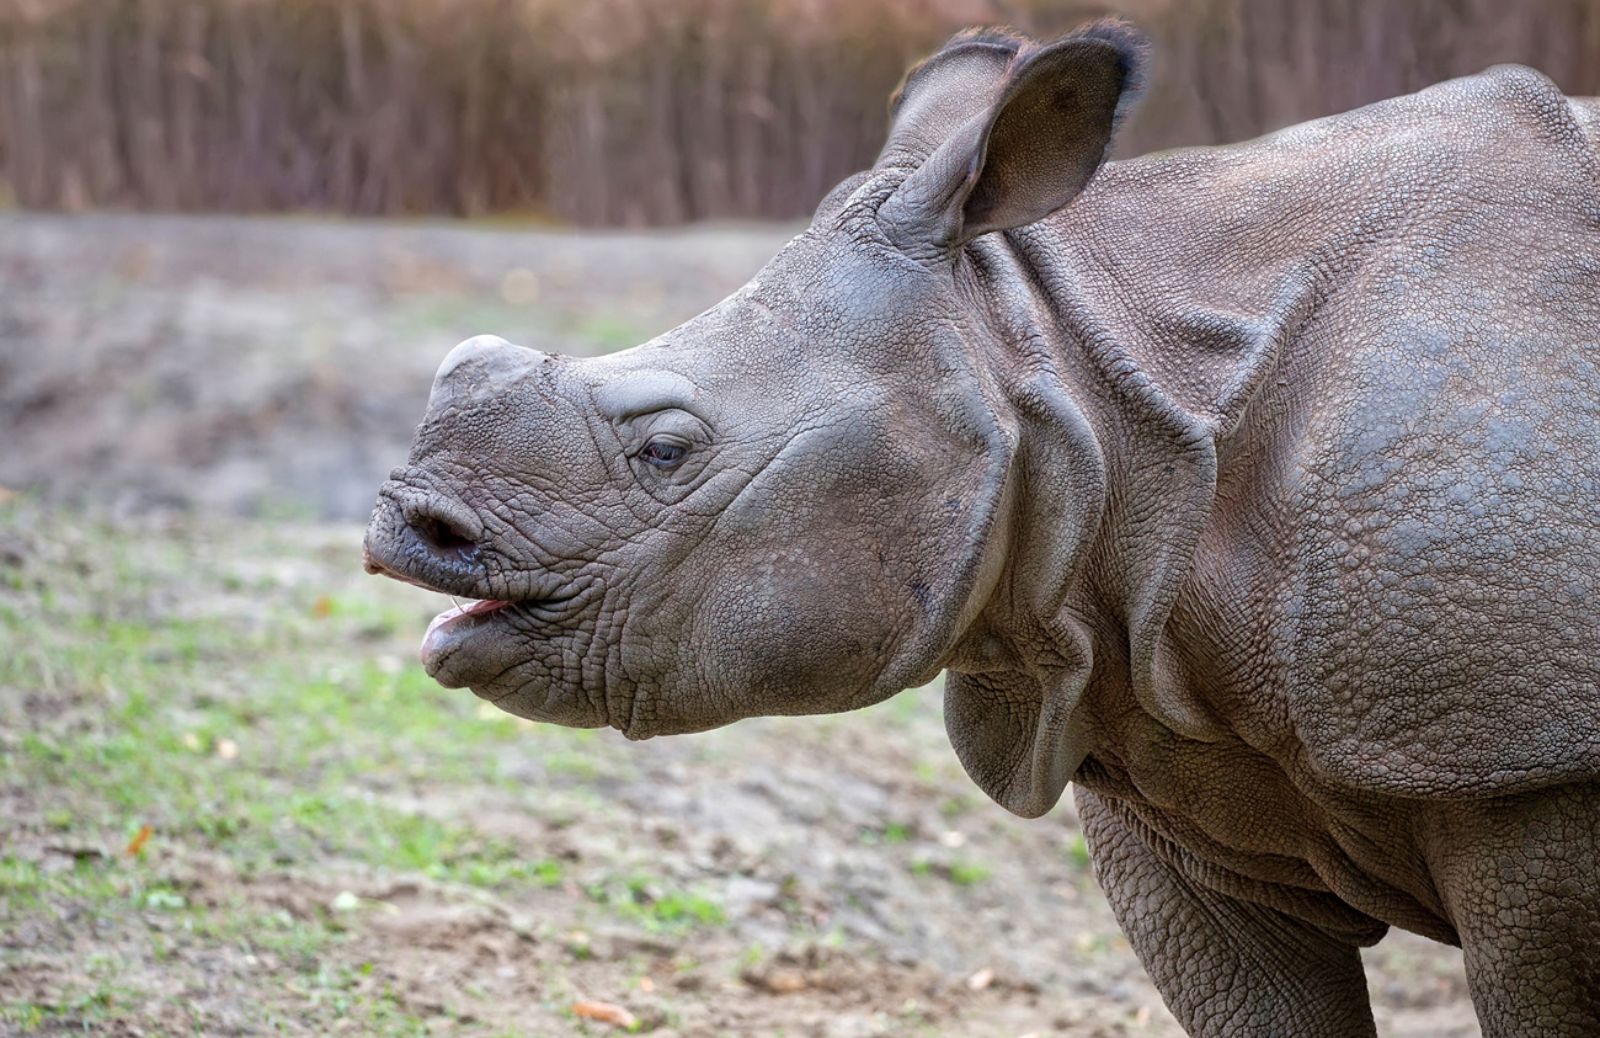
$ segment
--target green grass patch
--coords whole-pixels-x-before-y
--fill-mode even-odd
[[[991,877],[991,870],[981,865],[966,861],[958,860],[947,862],[937,862],[925,859],[916,859],[908,867],[913,875],[928,877],[939,877],[961,887],[971,887],[984,882]]]
[[[441,689],[412,660],[413,644],[438,600],[422,591],[361,576],[357,545],[311,527],[286,531],[271,525],[120,530],[14,502],[0,505],[0,529],[28,545],[21,565],[0,565],[0,783],[18,807],[0,852],[0,928],[102,927],[116,936],[113,967],[123,973],[191,962],[197,954],[274,972],[260,1023],[269,1032],[285,1021],[366,1035],[421,1035],[429,1030],[379,979],[340,962],[369,933],[363,921],[380,907],[345,894],[359,912],[330,895],[286,908],[261,892],[280,889],[284,873],[350,867],[488,890],[510,899],[572,882],[563,863],[471,825],[473,799],[501,795],[510,809],[550,820],[630,765],[599,733],[530,726],[462,692]],[[94,1032],[148,1015],[151,992],[121,993],[86,965],[66,989],[34,991],[0,1011],[0,1032]],[[724,922],[721,906],[700,894],[643,875],[589,887],[588,900],[644,928],[675,934]],[[160,1001],[171,1029],[204,1034],[212,1023],[190,1002]],[[217,857],[226,861],[227,882],[193,879]],[[531,801],[529,769],[541,778]]]
[[[880,829],[863,829],[860,834],[860,839],[863,844],[872,845],[894,845],[908,843],[913,837],[913,830],[907,825],[896,822],[889,822]]]
[[[606,313],[592,313],[582,317],[576,322],[575,331],[598,352],[608,352],[628,348],[648,340],[654,333],[644,328],[634,321]]]
[[[98,1030],[98,1025],[116,1017],[134,1004],[133,994],[125,988],[110,984],[99,984],[79,993],[70,994],[57,1001],[0,1004],[0,1022],[14,1026],[22,1034],[45,1033],[93,1033]]]
[[[0,653],[0,725],[21,726],[20,738],[0,744],[0,782],[29,790],[38,807],[38,824],[117,850],[141,824],[154,827],[149,853],[158,854],[175,842],[225,853],[243,870],[337,857],[484,887],[561,882],[561,867],[461,826],[440,822],[381,793],[401,778],[428,790],[503,785],[497,748],[532,734],[508,715],[487,711],[470,695],[439,688],[416,664],[376,650],[351,652],[423,623],[416,593],[374,581],[321,589],[244,576],[205,557],[216,546],[172,540],[149,545],[104,527],[75,531],[93,547],[71,567],[52,565],[50,581],[21,580],[20,593],[0,595],[0,642],[17,650]],[[598,770],[578,742],[548,732],[555,769],[588,775]],[[49,703],[50,725],[3,713],[26,694]],[[199,618],[173,614],[173,605],[193,596],[215,604]],[[40,518],[0,507],[0,524],[35,527]]]
[[[1074,832],[1068,841],[1066,853],[1069,862],[1076,871],[1087,871],[1091,865],[1091,855],[1085,838],[1082,832]]]
[[[726,915],[720,905],[705,897],[689,891],[672,889],[661,880],[643,875],[626,875],[591,885],[586,889],[590,898],[623,918],[636,922],[653,931],[682,932],[701,927],[719,926],[726,922]]]

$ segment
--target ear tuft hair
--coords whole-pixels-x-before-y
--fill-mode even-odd
[[[1017,60],[1042,46],[1042,42],[1008,26],[985,26],[965,29],[955,34],[938,50],[910,68],[889,98],[889,115],[892,122],[907,94],[928,70],[955,55],[977,51],[988,51],[1005,59],[1014,73]],[[1114,115],[1114,126],[1119,126],[1141,97],[1147,85],[1146,73],[1150,48],[1149,38],[1131,23],[1121,17],[1109,16],[1081,25],[1063,38],[1099,40],[1111,46],[1119,55],[1125,91]]]
[[[1118,53],[1124,88],[1113,117],[1113,127],[1119,127],[1142,96],[1147,86],[1147,72],[1151,47],[1148,37],[1131,23],[1119,17],[1112,16],[1099,19],[1081,26],[1069,34],[1069,38],[1095,39],[1107,43]]]

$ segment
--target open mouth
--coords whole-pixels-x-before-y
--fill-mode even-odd
[[[565,589],[551,596],[519,600],[490,599],[458,601],[455,606],[438,614],[429,623],[418,648],[419,660],[430,675],[450,686],[475,685],[475,679],[484,675],[496,676],[504,671],[506,663],[498,658],[505,648],[506,635],[513,630],[530,625],[559,624],[578,606],[580,595],[578,589]],[[444,594],[451,593],[429,583],[369,561],[369,567],[373,572]]]
[[[504,600],[477,600],[460,604],[437,615],[429,624],[419,647],[419,659],[428,668],[431,661],[436,661],[459,646],[460,642],[488,622],[492,615],[515,604]]]
[[[487,699],[500,692],[537,650],[531,647],[569,627],[592,586],[550,570],[514,571],[505,560],[492,559],[470,514],[442,497],[424,496],[417,501],[382,492],[362,548],[366,571],[451,596],[457,604],[431,620],[417,650],[424,669],[442,685],[453,688],[469,687]]]
[[[530,642],[561,627],[581,600],[575,590],[557,597],[516,600],[493,599],[464,601],[436,616],[428,625],[417,654],[426,672],[446,688],[470,688],[479,696],[495,703],[511,692],[524,690],[524,683],[514,680],[514,673],[530,660]]]
[[[437,615],[429,624],[419,646],[419,659],[427,671],[437,677],[446,660],[457,655],[466,643],[485,633],[502,613],[519,605],[538,607],[543,604],[539,599],[524,603],[498,599],[458,601],[454,607]],[[369,546],[365,550],[365,567],[368,572],[444,594],[452,593],[433,582],[408,573],[376,556]]]

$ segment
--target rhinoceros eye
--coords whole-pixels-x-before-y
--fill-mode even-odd
[[[640,451],[639,457],[652,466],[665,471],[675,467],[682,461],[687,449],[683,444],[664,438],[659,437],[651,439]]]

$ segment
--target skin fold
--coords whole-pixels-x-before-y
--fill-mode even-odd
[[[1121,23],[1097,23],[1048,44],[1001,32],[964,33],[907,75],[879,161],[824,199],[812,223],[736,295],[649,343],[602,359],[567,360],[480,336],[457,347],[442,365],[410,458],[381,490],[365,545],[368,569],[490,603],[436,624],[422,650],[430,674],[537,721],[618,728],[632,738],[701,730],[755,715],[829,712],[865,706],[945,672],[949,736],[968,773],[997,802],[1025,817],[1048,812],[1071,780],[1099,878],[1131,942],[1177,1017],[1193,1035],[1373,1035],[1359,951],[1394,925],[1461,946],[1485,1035],[1600,1035],[1600,228],[1600,107],[1521,67],[1499,68],[1241,145],[1102,161],[1141,80],[1141,40]]]

